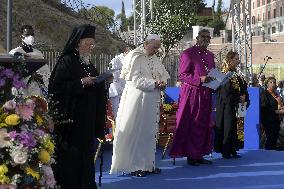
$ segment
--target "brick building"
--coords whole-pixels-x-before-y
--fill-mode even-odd
[[[284,22],[284,17],[283,12],[284,4],[284,0],[252,0],[252,6],[251,4],[252,12],[251,10],[252,20],[251,19],[252,27],[252,34],[256,36],[265,35],[268,37],[278,35],[284,35],[284,28],[283,30]]]

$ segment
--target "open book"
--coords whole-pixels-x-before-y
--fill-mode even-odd
[[[223,73],[216,68],[212,68],[207,75],[208,76],[213,78],[213,80],[207,83],[204,83],[201,85],[212,89],[215,90],[220,86],[223,85],[228,82],[230,78],[233,74],[233,72]]]
[[[111,77],[114,72],[118,70],[119,69],[113,69],[109,70],[103,73],[96,77],[95,81],[94,79],[95,83],[99,83],[106,80]]]

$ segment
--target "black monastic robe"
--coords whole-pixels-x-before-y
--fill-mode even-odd
[[[92,64],[86,65],[81,63],[78,52],[75,50],[72,52],[67,54],[60,58],[52,73],[50,81],[49,90],[52,100],[58,102],[55,107],[59,113],[62,113],[61,119],[66,120],[70,119],[73,121],[66,124],[57,124],[55,127],[55,132],[57,141],[56,150],[56,161],[57,159],[55,170],[56,178],[62,189],[95,189],[96,185],[95,181],[94,158],[95,147],[94,142],[97,138],[104,138],[104,130],[106,118],[106,108],[107,96],[105,82],[100,83],[90,87],[82,85],[81,78],[89,76],[93,77],[98,75],[98,72]]]

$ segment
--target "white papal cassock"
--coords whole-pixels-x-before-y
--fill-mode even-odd
[[[124,64],[122,70],[121,77],[127,81],[121,99],[117,115],[116,126],[114,137],[112,162],[110,174],[121,172],[133,172],[138,170],[151,171],[155,166],[156,137],[158,130],[158,124],[160,116],[160,90],[155,88],[155,81],[159,80],[166,82],[169,77],[168,73],[158,57],[156,55],[152,56],[147,56],[144,51],[143,47],[141,46],[126,55]]]

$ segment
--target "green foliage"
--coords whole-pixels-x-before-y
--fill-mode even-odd
[[[85,15],[88,19],[100,25],[106,29],[110,29],[110,28],[114,27],[114,18],[115,14],[114,10],[111,9],[107,7],[103,6],[95,6],[97,7],[92,7],[92,8],[88,10],[84,9],[79,10],[79,12],[81,15]]]
[[[215,19],[211,22],[208,24],[208,26],[214,28],[214,34],[219,36],[220,34],[220,30],[223,30],[225,28],[225,24],[223,20],[221,18],[217,18]]]
[[[208,26],[212,27],[213,29],[214,27],[214,34],[219,36],[220,34],[220,30],[221,30],[225,29],[225,25],[224,20],[223,22],[221,15],[222,17],[222,7],[223,3],[222,0],[218,0],[217,9],[216,15],[213,20],[208,23]]]
[[[127,19],[127,26],[131,27],[130,28],[130,30],[133,30],[134,28],[134,16],[132,13]]]
[[[174,0],[176,1],[168,0],[155,0],[154,8],[155,8],[153,21],[150,23],[149,28],[151,33],[155,33],[160,34],[164,49],[164,56],[166,56],[171,48],[181,40],[184,36],[186,32],[188,32],[193,20],[195,14],[201,6],[202,2],[204,7],[203,0],[190,0],[186,1],[182,0]]]
[[[122,0],[122,6],[120,19],[121,21],[121,25],[120,30],[122,31],[126,31],[127,29],[127,20],[125,12],[124,2]]]
[[[220,18],[222,14],[222,4],[223,6],[222,0],[218,0],[217,9],[217,17]]]
[[[213,20],[212,16],[195,16],[193,19],[193,25],[206,26],[208,26],[210,22],[214,21]]]
[[[192,13],[197,14],[200,9],[205,7],[206,3],[204,3],[204,0],[154,0],[154,3],[156,7],[163,6],[165,4],[166,4],[174,10],[175,9],[180,9],[182,5],[182,7],[188,14]]]

